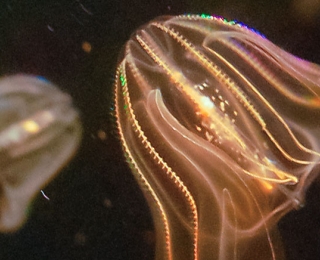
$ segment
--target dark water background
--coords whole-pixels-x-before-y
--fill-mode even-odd
[[[152,221],[148,207],[122,156],[119,144],[113,134],[112,122],[110,116],[114,75],[119,51],[132,32],[139,26],[157,16],[167,14],[200,13],[215,14],[240,21],[258,30],[275,43],[288,51],[306,59],[320,63],[320,7],[317,0],[296,1],[288,0],[229,0],[223,1],[201,0],[113,0],[85,0],[81,1],[41,0],[1,0],[0,5],[0,75],[23,73],[42,75],[70,94],[81,113],[84,127],[84,138],[77,156],[43,191],[51,200],[46,200],[40,193],[32,205],[30,218],[27,224],[17,233],[9,235],[0,235],[0,260],[102,260],[153,259],[154,239]],[[289,260],[313,260],[320,259],[320,185],[316,182],[309,190],[305,207],[299,211],[291,212],[279,224]],[[92,48],[89,53],[82,43],[89,43]]]

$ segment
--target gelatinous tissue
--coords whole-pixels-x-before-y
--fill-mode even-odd
[[[277,222],[286,213],[303,205],[306,190],[319,173],[320,145],[320,67],[290,54],[273,44],[260,34],[239,23],[227,21],[219,17],[200,15],[183,15],[174,17],[166,16],[157,18],[136,31],[125,45],[117,70],[115,88],[115,114],[120,138],[126,158],[151,208],[156,232],[156,259],[197,259],[201,260],[218,259],[222,260],[239,259],[284,259],[284,254],[277,230]]]

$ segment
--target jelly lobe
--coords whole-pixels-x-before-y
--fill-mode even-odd
[[[150,206],[153,215],[156,232],[156,259],[284,259],[276,227],[278,220],[289,211],[302,205],[307,187],[316,177],[319,170],[320,104],[320,67],[295,57],[279,48],[257,33],[243,25],[210,16],[187,15],[174,17],[160,17],[140,28],[127,42],[117,70],[115,89],[115,112],[120,138],[126,158]]]
[[[77,111],[73,108],[71,97],[63,92],[43,78],[23,75],[16,75],[0,79],[0,163],[1,167],[0,176],[0,232],[13,232],[20,228],[26,220],[28,207],[34,196],[40,193],[40,189],[52,179],[71,158],[77,149],[81,139],[82,129]]]

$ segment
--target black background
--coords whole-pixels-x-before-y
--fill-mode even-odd
[[[224,1],[202,0],[131,0],[85,0],[81,1],[41,0],[2,0],[0,4],[0,76],[25,73],[44,76],[72,96],[81,114],[84,128],[84,136],[82,144],[76,157],[44,190],[50,200],[46,200],[40,193],[32,205],[30,218],[27,224],[15,234],[0,235],[0,259],[13,260],[43,260],[140,259],[153,259],[154,239],[152,221],[148,207],[122,156],[120,146],[113,134],[113,125],[110,114],[114,76],[118,54],[125,42],[136,28],[157,16],[167,14],[202,13],[219,15],[231,20],[236,19],[259,31],[272,41],[286,50],[308,60],[320,63],[320,7],[316,0],[297,1],[287,0],[228,0]],[[320,259],[320,186],[318,181],[309,190],[305,207],[301,210],[292,212],[282,219],[279,225],[289,260]],[[85,52],[82,47],[83,42],[91,43],[92,48],[91,52]],[[101,138],[101,133],[105,133],[105,138]]]

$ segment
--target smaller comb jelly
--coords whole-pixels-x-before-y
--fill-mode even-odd
[[[73,156],[79,145],[82,133],[82,129],[78,113],[72,105],[71,97],[43,78],[23,75],[16,75],[0,78],[0,232],[12,232],[20,228],[27,218],[27,207],[35,195],[40,192],[41,188],[51,180]]]

